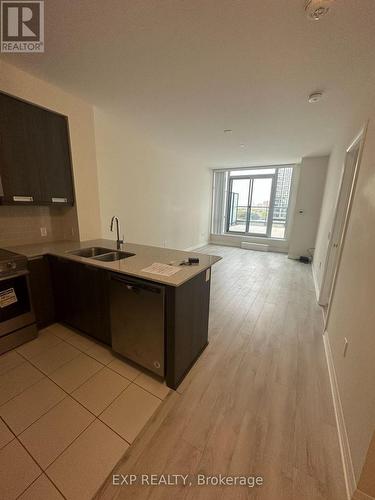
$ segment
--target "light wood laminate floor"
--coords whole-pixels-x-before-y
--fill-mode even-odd
[[[209,336],[211,342],[176,393],[171,392],[155,415],[115,469],[117,474],[190,474],[194,482],[194,474],[257,475],[264,477],[264,486],[253,489],[245,487],[171,486],[113,486],[111,475],[96,497],[102,499],[195,499],[318,500],[344,500],[345,493],[338,441],[322,338],[322,314],[315,300],[310,266],[289,260],[282,254],[256,252],[212,245],[201,251],[223,256],[223,260],[213,267]]]

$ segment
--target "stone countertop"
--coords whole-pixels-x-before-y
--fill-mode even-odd
[[[190,252],[156,247],[129,243],[122,244],[120,250],[125,252],[134,253],[135,255],[122,260],[111,262],[105,262],[91,258],[87,258],[69,254],[69,252],[85,248],[94,247],[99,247],[108,248],[109,251],[117,250],[116,241],[104,239],[99,239],[81,242],[66,241],[10,247],[6,249],[24,255],[29,259],[45,255],[51,255],[90,265],[110,271],[124,274],[171,286],[177,287],[188,281],[197,275],[206,270],[221,259],[221,257],[194,252]],[[180,261],[189,257],[197,257],[201,260],[198,265],[186,266],[181,266],[181,270],[170,277],[153,274],[141,271],[155,262],[169,264],[173,261]]]

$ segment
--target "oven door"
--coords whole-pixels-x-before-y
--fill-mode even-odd
[[[5,277],[0,280],[0,337],[31,324],[35,321],[30,299],[28,276],[28,272],[24,271],[15,275]]]

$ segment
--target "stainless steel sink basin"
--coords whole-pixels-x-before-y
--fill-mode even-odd
[[[112,251],[112,252],[101,255],[94,257],[94,260],[109,262],[111,262],[121,260],[135,255],[136,254],[126,252],[118,251]]]
[[[89,247],[91,248],[86,248],[68,252],[70,254],[88,258],[91,258],[112,252],[112,251],[113,250],[100,247]]]

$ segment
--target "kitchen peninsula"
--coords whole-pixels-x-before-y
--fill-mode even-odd
[[[112,347],[113,350],[165,379],[168,386],[175,390],[208,343],[208,328],[211,268],[221,257],[130,243],[121,244],[119,249],[115,241],[102,239],[82,242],[61,242],[13,247],[8,249],[26,256],[29,262],[31,294],[38,326],[42,328],[56,321],[62,322]],[[174,274],[167,276],[144,271],[155,263],[174,265]],[[199,263],[192,265],[177,265],[191,257],[199,259]]]

